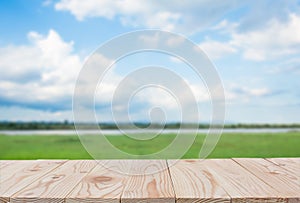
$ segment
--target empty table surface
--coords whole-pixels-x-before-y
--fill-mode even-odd
[[[93,203],[102,202],[163,202],[188,202],[192,203],[223,202],[300,202],[300,158],[273,158],[269,159],[251,158],[233,158],[235,159],[175,160],[61,160],[0,161],[0,202],[56,202],[89,202]]]

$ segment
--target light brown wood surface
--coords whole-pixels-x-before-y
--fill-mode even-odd
[[[276,164],[277,165],[288,171],[289,171],[295,175],[298,179],[297,180],[299,186],[300,184],[300,177],[299,177],[300,171],[300,158],[287,158],[289,159],[281,158],[272,158],[270,159],[266,159],[269,161]]]
[[[230,203],[230,197],[216,180],[215,176],[207,169],[201,160],[180,160],[178,161],[170,160],[168,161],[171,178],[172,179],[177,202],[180,203],[186,202],[187,203],[215,202],[221,203]]]
[[[31,184],[17,193],[11,197],[10,202],[26,202],[29,200],[33,202],[64,202],[65,198],[74,187],[81,181],[83,177],[93,169],[96,165],[96,161],[90,161],[81,160],[77,161],[69,161],[49,173],[40,179]]]
[[[244,159],[237,159],[182,160],[174,164],[174,160],[87,160],[76,160],[72,161],[62,160],[11,161],[0,161],[2,165],[0,172],[0,203],[21,202],[54,203],[67,202],[71,203],[128,202],[155,202],[163,203],[167,202],[206,203],[212,202],[216,203],[227,202],[275,202],[300,203],[300,176],[299,171],[300,167],[298,158]]]
[[[88,203],[98,203],[102,202],[109,203],[119,203],[121,198],[122,192],[126,183],[127,175],[129,168],[131,161],[125,160],[113,160],[111,161],[99,161],[94,169],[87,175],[83,179],[73,190],[67,197],[66,200],[67,203],[77,203],[81,202]]]
[[[234,161],[230,159],[212,159],[210,160],[204,160],[203,163],[214,175],[217,181],[225,190],[231,198],[231,202],[286,202],[285,199],[277,196],[277,192],[274,188],[270,186],[248,171]]]
[[[291,201],[298,198],[300,187],[299,183],[297,183],[297,177],[281,167],[263,159],[234,159],[237,163],[244,167],[247,170],[275,189],[276,189],[278,196],[287,197],[289,201]]]
[[[29,167],[33,166],[31,165],[36,163],[36,161],[20,161],[16,162],[13,162],[5,165],[0,171],[1,174],[0,179],[2,182],[11,177],[13,171],[15,173],[22,169],[28,167]]]
[[[0,170],[6,166],[11,164],[15,162],[12,160],[0,160]],[[1,170],[0,173],[1,175]]]
[[[12,162],[2,169],[3,173],[1,173],[0,184],[0,193],[2,197],[2,200],[8,201],[11,196],[20,190],[24,188],[30,184],[34,181],[46,174],[55,168],[64,163],[65,162],[59,161],[21,161],[17,162]]]
[[[133,160],[131,166],[131,172],[138,175],[130,175],[128,179],[122,195],[122,202],[134,203],[137,202],[163,202],[167,203],[171,202],[175,202],[175,195],[173,189],[171,180],[166,161],[164,160]]]

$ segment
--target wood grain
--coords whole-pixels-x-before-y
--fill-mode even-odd
[[[0,170],[3,168],[6,166],[11,164],[15,162],[16,161],[10,160],[0,160]],[[0,175],[1,175],[1,171],[0,171]]]
[[[1,186],[2,188],[1,181],[2,180],[4,179],[3,171],[4,171],[3,169],[7,166],[15,162],[12,160],[0,160],[0,192],[1,190]],[[0,193],[0,203],[8,202],[9,201],[9,197],[3,197],[5,196]]]
[[[300,158],[272,158],[268,159],[265,159],[277,165],[286,170],[291,172],[292,173],[297,177],[297,182],[299,186],[300,184]]]
[[[89,160],[77,160],[72,161],[60,160],[16,161],[0,161],[2,165],[0,172],[0,203],[15,202],[59,203],[64,202],[74,203],[81,202],[85,203],[114,202],[177,202],[197,203],[212,202],[279,202],[300,203],[300,158],[273,158],[271,159],[225,159],[203,160],[181,160],[175,163],[171,160],[101,160],[97,161]]]
[[[20,161],[18,162],[12,162],[6,167],[2,168],[2,173],[0,181],[0,197],[3,199],[7,200],[14,194],[29,185],[34,181],[49,172],[64,162],[60,161],[30,161],[28,162]]]
[[[297,185],[297,178],[296,176],[291,174],[286,170],[273,163],[263,159],[256,159],[250,158],[252,159],[234,159],[234,162],[235,161],[257,177],[269,185],[277,191],[276,195],[280,197],[284,197],[290,202],[298,200],[300,201],[299,197],[300,193],[300,187],[298,183]]]
[[[79,160],[77,161],[68,161],[62,165],[41,178],[36,181],[16,194],[12,196],[11,201],[12,203],[15,202],[64,202],[65,197],[69,194],[74,187],[81,181],[83,177],[91,171],[96,165],[96,161]]]
[[[88,203],[120,203],[121,195],[126,183],[126,179],[130,164],[130,161],[126,160],[112,160],[110,161],[98,161],[98,165],[86,176],[83,179],[74,189],[68,196],[66,199],[66,203],[77,203],[81,202]]]
[[[218,183],[222,186],[232,199],[232,202],[287,202],[287,200],[283,198],[277,197],[277,191],[254,175],[232,160],[228,159],[213,159],[209,160],[204,160],[203,163],[214,175]]]
[[[178,160],[180,161],[169,160],[168,163],[171,177],[173,184],[174,189],[176,196],[176,202],[181,203],[202,203],[206,202],[223,203],[229,203],[230,199],[229,195],[228,195],[217,181],[213,174],[207,169],[201,160]]]
[[[128,202],[132,203],[139,202],[163,202],[167,203],[171,202],[175,202],[175,195],[172,186],[171,180],[167,166],[166,160],[133,160],[131,164],[131,172],[135,174],[141,174],[139,175],[133,175],[129,176],[127,183],[125,187],[121,198],[122,202]]]
[[[15,172],[15,173],[20,170],[22,170],[22,169],[27,167],[31,167],[36,161],[17,161],[12,164],[7,164],[2,168],[4,169],[0,171],[1,173],[1,181],[4,181],[10,177],[13,172]]]

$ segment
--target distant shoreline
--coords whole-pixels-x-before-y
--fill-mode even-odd
[[[0,130],[75,130],[74,123],[66,121],[62,122],[14,122],[4,121],[0,123]],[[169,123],[162,125],[157,123],[151,124],[144,122],[137,122],[133,124],[138,128],[145,129],[145,128],[152,129],[162,129],[160,128],[169,129],[193,129],[197,128],[202,129],[209,129],[210,125],[205,123],[198,124],[192,123]],[[223,129],[283,129],[287,128],[290,129],[295,129],[300,128],[300,123],[288,124],[251,124],[239,123],[237,124],[225,124]],[[101,123],[97,124],[87,123],[81,123],[75,126],[83,130],[94,130],[100,128],[103,130],[116,130],[120,127],[123,129],[134,129],[129,124],[123,123],[117,125],[114,123]]]
[[[45,136],[50,135],[67,136],[76,135],[78,131],[74,130],[0,130],[0,135],[15,136],[27,136],[34,135]],[[252,128],[250,129],[240,128],[228,129],[222,129],[222,133],[228,133],[237,134],[252,133],[256,134],[263,133],[281,133],[296,132],[300,132],[300,128],[255,128],[257,129]],[[143,129],[145,130],[125,130],[126,134],[163,134],[177,134],[179,129],[165,129],[161,130],[157,129],[147,129],[149,130]],[[124,132],[117,130],[79,130],[80,135],[97,135],[101,134],[107,136],[119,136],[124,134]],[[208,133],[208,129],[181,129],[180,133],[188,134],[192,134],[197,132],[199,134],[204,134]]]

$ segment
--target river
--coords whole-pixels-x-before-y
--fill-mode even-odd
[[[77,131],[73,130],[1,130],[0,135],[18,136],[23,135],[41,135],[39,136],[46,135],[75,135]],[[241,128],[238,128],[234,129],[223,129],[223,133],[277,133],[292,132],[296,132],[294,131],[300,132],[300,128],[260,128],[254,129],[256,128],[249,129]],[[155,133],[158,131],[154,129],[155,130],[126,130],[126,132],[132,134],[151,133]],[[122,133],[121,131],[117,130],[102,130],[101,133],[105,135],[121,135]],[[99,134],[99,130],[80,130],[80,134],[95,135]],[[166,129],[160,132],[162,134],[166,134],[177,133],[179,129]],[[194,133],[196,129],[182,129],[181,132],[184,133]],[[208,131],[208,129],[198,129],[198,133],[201,133],[206,134]]]

